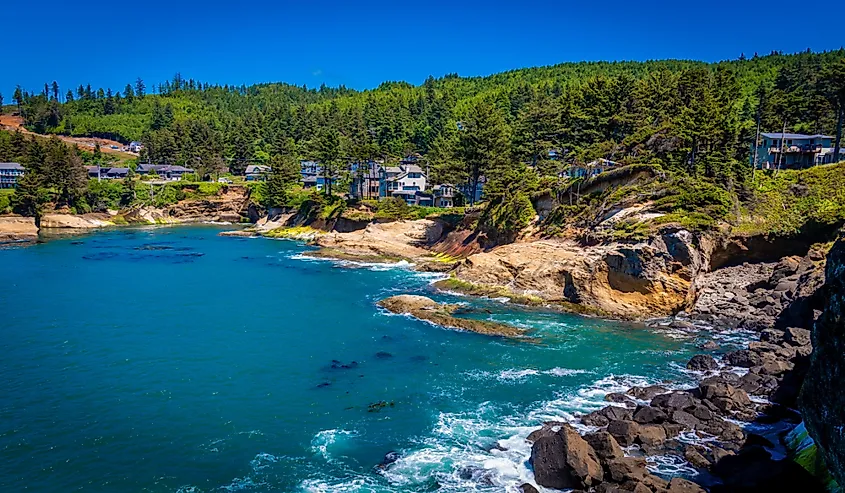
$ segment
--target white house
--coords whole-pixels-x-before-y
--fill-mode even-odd
[[[414,164],[400,164],[399,166],[393,167],[385,167],[381,169],[380,192],[380,197],[388,197],[402,194],[394,194],[394,192],[407,192],[424,191],[426,188],[426,182],[427,178],[422,168]]]

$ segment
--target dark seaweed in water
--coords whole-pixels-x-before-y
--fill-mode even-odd
[[[376,358],[381,359],[388,359],[394,357],[391,353],[383,351],[378,351],[375,355]]]
[[[174,247],[167,245],[152,244],[148,244],[133,248],[136,250],[159,251],[169,250],[173,250]]]
[[[86,260],[92,260],[96,261],[105,260],[111,259],[119,256],[119,253],[115,252],[102,252],[100,253],[85,255],[81,257]]]
[[[345,364],[338,360],[332,360],[330,366],[331,369],[352,369],[358,367],[359,363],[356,361],[352,361],[347,364]]]

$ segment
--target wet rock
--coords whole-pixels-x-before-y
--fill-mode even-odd
[[[605,396],[605,401],[623,404],[634,409],[637,405],[635,401],[630,397],[625,394],[621,393],[610,393]]]
[[[786,329],[784,335],[784,341],[794,346],[807,346],[811,344],[811,334],[809,330],[801,328],[792,327]]]
[[[684,452],[684,458],[694,467],[701,469],[705,469],[711,467],[711,462],[692,446],[687,446]]]
[[[714,341],[707,341],[699,346],[699,348],[703,350],[714,351],[719,349],[721,347]]]
[[[590,446],[578,433],[575,429],[567,425],[554,435],[540,438],[532,447],[531,461],[534,468],[535,481],[541,486],[560,489],[573,488],[585,488],[598,485],[602,481],[603,471],[595,451]]]
[[[551,426],[544,425],[542,428],[533,431],[527,436],[526,440],[533,443],[540,439],[540,438],[550,436],[556,433],[555,429]]]
[[[640,424],[658,424],[662,423],[668,419],[667,414],[661,409],[649,406],[643,406],[636,411],[633,416],[634,421]]]
[[[653,386],[641,387],[632,387],[627,393],[637,399],[650,401],[652,399],[657,395],[665,393],[668,389],[662,386],[652,385]]]
[[[667,489],[668,493],[707,493],[704,489],[698,485],[685,479],[676,477],[677,478],[672,478],[668,485]]]
[[[700,354],[693,356],[687,364],[686,367],[691,370],[699,371],[703,371],[714,370],[718,369],[718,364],[712,356]]]
[[[519,488],[521,492],[522,493],[539,493],[539,492],[536,487],[535,487],[529,483],[523,483]]]
[[[605,431],[598,432],[585,435],[584,438],[593,449],[599,458],[603,461],[624,457],[624,453],[615,438],[609,433]]]
[[[607,426],[607,432],[615,438],[619,444],[626,447],[634,444],[640,432],[640,425],[636,422],[625,420],[613,420]]]
[[[394,451],[389,451],[384,457],[379,465],[382,469],[397,461],[401,458],[401,453]]]

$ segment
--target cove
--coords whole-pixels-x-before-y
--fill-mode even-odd
[[[478,300],[436,292],[430,284],[439,277],[393,266],[310,259],[302,255],[309,247],[290,241],[218,237],[218,226],[107,230],[90,235],[53,239],[31,247],[0,249],[3,320],[0,337],[0,487],[5,491],[149,491],[153,492],[276,491],[512,491],[529,478],[527,433],[548,420],[571,421],[575,415],[604,407],[604,394],[635,385],[664,382],[680,386],[692,380],[682,365],[695,351],[696,339],[616,322],[524,309],[494,300]],[[378,300],[402,293],[427,295],[439,301],[468,303],[480,310],[473,315],[530,329],[536,344],[449,330],[377,308]],[[391,450],[400,458],[385,468],[376,467]],[[679,466],[667,460],[652,465],[669,473]]]

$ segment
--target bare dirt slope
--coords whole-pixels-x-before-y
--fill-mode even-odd
[[[91,137],[73,137],[60,135],[59,138],[66,143],[78,145],[81,149],[92,150],[98,142],[102,152],[116,155],[123,159],[130,159],[138,156],[138,154],[129,152],[122,151],[124,144],[117,141],[107,139]],[[51,137],[51,135],[39,134],[27,130],[23,125],[23,120],[20,116],[10,115],[0,115],[0,128],[13,131],[18,130],[27,135],[33,135],[45,138]],[[119,149],[112,149],[111,146],[115,146]]]

